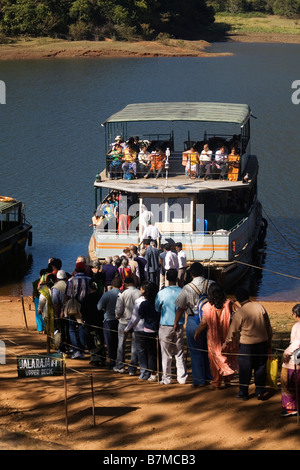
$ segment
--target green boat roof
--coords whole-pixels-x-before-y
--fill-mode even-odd
[[[238,124],[242,126],[250,116],[251,112],[249,105],[244,104],[209,102],[162,102],[158,103],[142,103],[130,104],[125,107],[108,118],[102,125],[104,126],[110,123],[124,122],[165,121],[195,121],[210,122],[233,123]]]

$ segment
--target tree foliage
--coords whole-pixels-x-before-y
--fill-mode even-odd
[[[193,36],[197,37],[203,25],[210,25],[214,20],[213,8],[206,5],[206,0],[86,0],[0,0],[0,29],[7,35],[26,35],[43,36],[47,35],[56,36],[76,36],[76,38],[116,36],[122,31],[124,36],[129,34],[139,37],[148,36],[155,37],[162,33],[175,37]]]

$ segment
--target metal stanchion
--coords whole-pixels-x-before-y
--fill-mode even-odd
[[[65,420],[66,432],[68,435],[68,417],[67,400],[67,386],[66,369],[66,363],[64,358],[63,366],[64,384],[64,389],[65,395],[64,399],[65,405]]]
[[[93,375],[90,375],[91,385],[92,402],[92,409],[93,419],[93,423],[94,427],[96,425],[95,418],[95,413],[94,398],[94,394],[93,379]]]

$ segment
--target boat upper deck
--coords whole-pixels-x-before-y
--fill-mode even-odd
[[[155,192],[163,194],[173,193],[196,193],[200,192],[230,190],[245,187],[245,183],[241,180],[235,181],[216,179],[203,179],[186,177],[184,171],[176,172],[172,172],[167,176],[165,172],[163,177],[145,179],[142,177],[131,180],[126,180],[121,178],[117,179],[111,179],[105,168],[94,182],[95,187],[121,191],[135,193],[153,193]],[[244,173],[248,173],[250,183],[256,180],[258,169],[258,164],[256,156],[250,154]]]
[[[247,104],[202,102],[164,102],[160,103],[138,103],[130,104],[110,116],[102,125],[105,130],[105,142],[106,154],[105,169],[97,175],[94,184],[94,188],[105,188],[134,193],[151,193],[155,192],[166,193],[194,193],[215,190],[228,190],[246,186],[243,182],[243,177],[248,173],[250,179],[254,184],[257,178],[258,166],[257,157],[250,154],[250,123],[251,109]],[[191,173],[187,176],[183,162],[183,152],[188,152],[192,147],[200,155],[205,143],[209,144],[213,163],[217,149],[224,145],[228,154],[233,146],[238,149],[239,157],[239,175],[237,181],[219,179],[219,174],[210,174],[209,178],[191,178]],[[125,179],[124,161],[134,161],[125,159],[125,149],[115,151],[115,142],[121,137],[124,143],[129,135],[138,135],[136,126],[142,123],[143,130],[146,123],[147,134],[143,134],[139,142],[147,142],[147,150],[151,155],[156,153],[158,149],[165,154],[168,148],[170,156],[164,160],[163,171],[157,178],[144,178],[140,168],[139,157],[137,153],[135,160],[134,179]],[[168,125],[176,122],[188,123],[189,131],[185,139],[181,133],[176,146],[173,129],[164,134],[161,126],[164,120]],[[218,134],[222,126],[229,124],[231,131],[224,134]],[[193,123],[197,123],[196,135],[191,136],[190,127]],[[202,139],[200,132],[200,122],[205,126],[205,132]],[[211,124],[216,124],[218,133],[212,133]],[[129,132],[128,125],[133,125],[133,130]],[[149,127],[152,121],[154,129]],[[156,156],[154,166],[156,170]]]

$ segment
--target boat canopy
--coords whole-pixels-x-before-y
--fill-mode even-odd
[[[21,202],[13,199],[11,198],[7,198],[10,200],[6,201],[1,201],[0,199],[0,215],[1,215],[16,209],[21,205]]]
[[[244,104],[209,102],[161,102],[157,103],[144,103],[130,104],[125,107],[108,118],[101,126],[111,123],[154,121],[194,121],[211,122],[234,123],[243,126],[251,114],[250,105]]]

